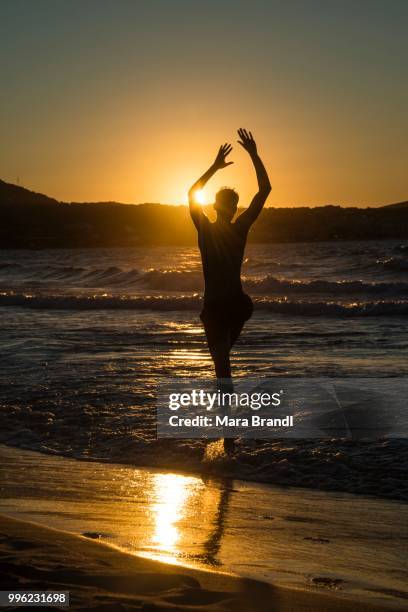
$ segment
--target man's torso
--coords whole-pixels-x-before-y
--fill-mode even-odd
[[[227,223],[223,224],[211,223],[204,215],[198,231],[198,241],[201,254],[205,284],[205,301],[214,301],[232,297],[243,293],[240,275],[248,230],[242,223]]]

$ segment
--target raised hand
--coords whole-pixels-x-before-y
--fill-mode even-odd
[[[238,140],[238,143],[252,156],[257,154],[257,147],[252,135],[251,131],[247,132],[244,128],[238,129],[238,134],[241,140]]]
[[[225,144],[221,146],[219,150],[216,158],[214,164],[217,170],[220,169],[227,167],[229,165],[233,164],[233,162],[231,161],[227,162],[225,157],[230,154],[232,150],[232,146],[229,144]]]

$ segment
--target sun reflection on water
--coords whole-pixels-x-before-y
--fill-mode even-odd
[[[221,565],[219,554],[230,492],[230,487],[213,486],[210,482],[205,482],[200,478],[168,473],[153,474],[148,484],[149,494],[151,501],[149,505],[150,527],[147,531],[144,550],[137,552],[142,556],[152,559],[174,564],[181,563],[189,565],[198,563],[210,567]],[[197,516],[201,516],[198,530],[197,525]]]
[[[203,351],[195,349],[184,348],[182,349],[174,349],[168,353],[173,360],[192,361],[198,361],[204,364],[210,359]]]
[[[154,476],[153,485],[153,497],[155,500],[151,507],[154,523],[154,531],[152,539],[154,547],[160,550],[170,552],[174,551],[181,534],[178,523],[184,516],[191,497],[197,485],[197,479],[192,477],[187,477],[175,474],[158,474]]]

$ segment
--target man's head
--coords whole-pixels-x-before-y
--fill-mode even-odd
[[[235,190],[231,188],[223,187],[218,191],[216,195],[214,207],[218,215],[230,222],[236,213],[239,196]]]

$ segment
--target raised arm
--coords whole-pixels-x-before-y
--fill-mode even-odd
[[[268,175],[263,163],[257,153],[257,147],[251,132],[248,132],[242,128],[237,131],[240,138],[239,143],[249,154],[252,160],[256,172],[258,184],[258,192],[257,192],[248,208],[241,214],[237,220],[237,222],[245,224],[249,227],[256,219],[260,213],[272,188],[269,179]]]
[[[196,192],[202,189],[208,181],[218,170],[226,167],[232,164],[232,161],[228,162],[226,161],[226,157],[232,150],[232,146],[229,144],[223,144],[220,148],[214,162],[206,172],[193,184],[188,193],[190,214],[195,226],[198,229],[201,222],[206,216],[203,211],[201,206],[197,201],[196,196]]]

